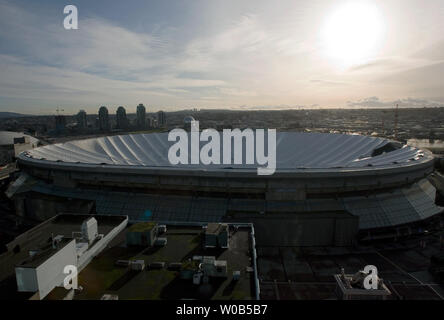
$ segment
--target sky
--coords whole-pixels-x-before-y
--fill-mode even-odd
[[[113,1],[97,0],[92,1],[28,0],[0,1],[0,110],[30,114],[54,114],[59,107],[66,114],[75,114],[80,108],[94,114],[102,104],[113,113],[121,104],[131,114],[140,102],[148,107],[148,111],[216,108],[241,109],[338,108],[359,108],[392,107],[397,103],[402,107],[444,107],[444,0],[386,0],[382,1],[316,0],[305,1],[291,0],[214,1],[200,0]],[[63,9],[70,3],[78,8],[78,30],[65,30]]]

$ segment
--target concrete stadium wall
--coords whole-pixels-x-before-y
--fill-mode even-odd
[[[57,186],[74,188],[78,185],[105,188],[135,188],[157,190],[173,194],[178,191],[185,192],[202,192],[226,194],[231,193],[260,195],[267,200],[305,200],[310,194],[323,195],[321,194],[341,193],[392,188],[408,185],[429,175],[434,170],[433,161],[400,167],[351,170],[345,169],[330,170],[325,172],[297,171],[282,173],[277,173],[271,176],[258,176],[254,173],[244,173],[234,172],[229,174],[225,172],[215,172],[171,170],[167,171],[157,170],[128,168],[117,170],[111,166],[93,167],[92,169],[66,165],[43,166],[32,162],[25,162],[19,159],[19,164],[22,169],[35,178],[50,182]]]
[[[69,199],[52,196],[42,196],[37,194],[27,193],[25,194],[19,194],[14,197],[15,206],[17,215],[22,216],[26,216],[39,221],[44,221],[60,213],[69,213],[71,212],[79,214],[87,214],[91,213],[95,202],[81,199]]]

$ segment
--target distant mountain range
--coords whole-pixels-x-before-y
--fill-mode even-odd
[[[27,116],[28,115],[12,112],[0,112],[0,118],[15,118]]]

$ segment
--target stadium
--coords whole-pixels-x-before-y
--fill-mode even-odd
[[[68,212],[127,215],[131,221],[148,220],[170,222],[254,222],[258,244],[266,245],[338,245],[348,245],[357,239],[365,240],[399,236],[423,231],[443,209],[435,204],[436,190],[426,177],[434,171],[434,159],[431,153],[398,142],[376,137],[342,134],[287,132],[278,132],[276,140],[276,172],[271,176],[258,176],[254,165],[171,165],[168,160],[168,149],[174,142],[168,141],[168,133],[130,134],[89,139],[50,145],[23,152],[18,158],[18,163],[24,174],[13,186],[14,199],[18,213],[43,220],[58,213]]]

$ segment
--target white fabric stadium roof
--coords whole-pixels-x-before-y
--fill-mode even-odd
[[[432,156],[428,153],[410,146],[401,145],[383,138],[355,135],[319,133],[278,132],[276,140],[276,154],[277,170],[282,169],[319,169],[381,167],[396,167],[414,164],[431,160]],[[75,141],[59,144],[49,145],[24,152],[19,157],[25,161],[31,158],[40,162],[63,162],[75,165],[92,164],[100,164],[125,166],[154,167],[161,167],[165,169],[172,166],[168,159],[168,148],[176,142],[168,142],[168,133],[152,133],[150,134],[135,134],[104,137]],[[256,168],[258,165],[228,165],[224,164],[216,165],[186,165],[180,164],[173,167],[182,167],[211,170],[241,168]],[[245,161],[245,144],[244,142],[243,158]],[[202,146],[208,142],[200,142]]]

